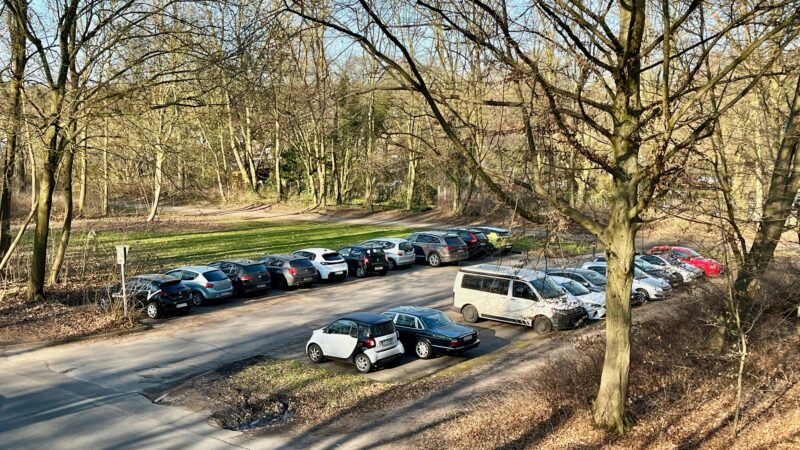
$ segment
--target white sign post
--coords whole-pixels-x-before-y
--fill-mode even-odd
[[[117,245],[116,248],[117,264],[119,264],[121,268],[121,273],[122,281],[121,285],[122,289],[123,305],[124,317],[127,318],[128,314],[128,304],[125,281],[125,268],[129,246],[125,245]]]

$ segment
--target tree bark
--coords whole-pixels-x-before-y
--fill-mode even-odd
[[[87,170],[87,152],[88,150],[86,141],[86,133],[84,130],[84,140],[81,151],[79,152],[80,170],[80,179],[79,192],[77,206],[77,213],[80,217],[85,214],[86,195],[88,179]]]
[[[275,185],[278,203],[283,200],[283,196],[280,164],[281,166],[281,150],[280,127],[279,121],[276,118],[275,123],[274,152],[274,165]]]
[[[46,156],[42,162],[42,169],[38,179],[38,198],[36,208],[36,221],[28,283],[28,300],[44,300],[44,292],[50,217],[52,206],[52,199],[55,181],[54,176],[60,156],[59,129],[57,112],[60,108],[62,101],[54,97],[60,97],[59,93],[55,92],[51,94],[54,98],[53,103],[54,117],[45,131]]]
[[[10,228],[12,195],[15,168],[18,164],[17,159],[23,162],[24,158],[18,158],[20,125],[22,118],[22,93],[26,62],[26,41],[25,24],[18,16],[22,15],[27,16],[27,0],[14,1],[17,14],[8,11],[8,31],[10,36],[11,76],[7,86],[8,120],[6,127],[6,144],[2,164],[2,175],[0,179],[0,258],[8,251],[11,241],[11,232]],[[16,176],[24,178],[25,173],[21,172]]]
[[[163,175],[163,163],[166,155],[162,144],[160,142],[156,147],[156,157],[154,177],[154,195],[151,210],[146,220],[148,222],[152,222],[156,218],[160,201],[162,191]]]
[[[71,225],[73,217],[73,190],[72,186],[73,176],[72,176],[76,145],[73,138],[68,145],[72,148],[63,155],[62,167],[64,178],[64,189],[63,187],[65,211],[59,243],[51,267],[48,280],[48,284],[53,285],[59,280],[59,274],[65,260],[66,253],[71,235]]]
[[[109,128],[108,118],[104,118],[103,135],[102,168],[103,171],[101,197],[101,216],[106,217],[109,213],[109,162],[108,158],[109,134],[108,126]]]

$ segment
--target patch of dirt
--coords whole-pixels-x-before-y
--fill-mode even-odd
[[[19,344],[25,344],[95,335],[134,328],[139,324],[135,322],[131,323],[116,316],[100,310],[92,305],[71,305],[63,303],[53,296],[46,300],[34,302],[28,302],[20,296],[12,296],[0,299],[0,346]]]

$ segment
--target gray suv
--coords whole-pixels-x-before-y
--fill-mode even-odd
[[[311,261],[307,258],[295,255],[278,254],[276,255],[268,255],[259,259],[266,267],[270,274],[273,286],[278,286],[284,289],[301,286],[312,286],[316,278],[317,271]]]
[[[458,235],[446,232],[438,231],[429,231],[414,233],[405,238],[413,245],[417,260],[423,260],[433,267],[437,267],[443,263],[457,262],[469,258],[469,253],[467,245]]]

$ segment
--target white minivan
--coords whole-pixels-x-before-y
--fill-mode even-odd
[[[579,301],[543,272],[527,269],[520,269],[490,264],[481,264],[461,268],[455,279],[453,294],[454,309],[460,311],[466,321],[472,323],[483,318],[533,327],[539,333],[546,333],[554,329],[566,329],[575,327],[586,318],[586,312]]]

